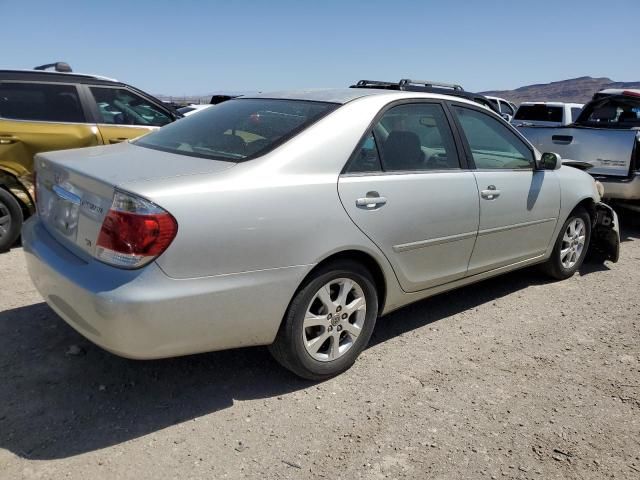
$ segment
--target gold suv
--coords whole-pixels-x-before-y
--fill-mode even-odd
[[[34,212],[33,171],[33,156],[40,152],[119,143],[142,135],[177,119],[182,116],[154,97],[124,83],[98,76],[71,73],[71,69],[65,63],[52,64],[57,71],[27,70],[0,70],[0,251],[10,248],[19,236],[23,221]]]

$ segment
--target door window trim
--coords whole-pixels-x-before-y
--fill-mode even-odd
[[[488,113],[481,108],[468,104],[455,101],[446,101],[446,106],[455,123],[457,129],[460,136],[460,140],[465,151],[466,160],[470,170],[484,172],[495,172],[499,171],[506,172],[529,172],[539,170],[538,165],[538,161],[535,150],[522,134],[512,125],[499,115]],[[513,132],[516,136],[532,154],[533,160],[533,166],[529,168],[509,169],[487,169],[477,168],[473,156],[472,151],[461,124],[459,122],[457,117],[453,111],[454,106],[473,110],[493,118]]]
[[[355,147],[340,173],[341,176],[371,176],[420,174],[464,172],[472,169],[472,167],[468,162],[465,149],[463,149],[462,140],[454,122],[455,119],[443,100],[427,98],[410,98],[397,100],[391,102],[382,107],[369,124],[359,139]],[[406,104],[434,104],[439,105],[442,109],[451,132],[459,163],[459,168],[455,169],[421,170],[396,170],[384,171],[386,170],[363,172],[348,172],[349,166],[354,162],[356,157],[359,153],[359,149],[367,137],[372,134],[376,143],[376,148],[383,168],[379,145],[373,128],[378,124],[387,111],[397,106]]]

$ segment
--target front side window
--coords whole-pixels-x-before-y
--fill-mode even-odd
[[[0,118],[34,121],[64,122],[81,123],[86,121],[79,98],[77,88],[73,85],[10,82],[1,82],[0,87]]]
[[[417,171],[451,169],[460,168],[459,160],[452,133],[441,105],[437,104],[416,103],[399,105],[389,109],[374,128],[373,134],[377,142],[378,150],[381,158],[383,171]]]
[[[100,87],[89,87],[96,102],[99,118],[97,123],[124,125],[157,126],[162,126],[171,122],[172,118],[164,111],[143,98],[125,89],[120,88]]]
[[[455,106],[454,110],[468,142],[477,169],[528,169],[534,167],[534,157],[532,152],[525,143],[499,121],[484,113],[471,109]]]
[[[183,155],[238,162],[261,155],[294,136],[312,123],[335,109],[339,105],[332,103],[295,100],[241,98],[227,101],[180,120],[164,128],[140,138],[135,143],[141,146]]]

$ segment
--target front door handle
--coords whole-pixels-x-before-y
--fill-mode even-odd
[[[498,197],[499,197],[501,192],[499,192],[501,191],[496,189],[495,185],[489,185],[486,189],[481,191],[481,197],[484,199],[489,200],[493,200]]]
[[[379,195],[378,192],[372,191],[371,192],[367,192],[366,197],[356,199],[356,206],[363,209],[372,210],[379,208],[383,206],[387,203],[387,199]]]
[[[109,143],[114,144],[123,142],[128,140],[128,138],[126,137],[120,137],[118,138],[113,138],[109,139]]]
[[[16,143],[18,140],[19,139],[13,136],[0,136],[0,145],[6,145]]]

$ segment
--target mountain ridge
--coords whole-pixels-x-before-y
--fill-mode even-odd
[[[628,82],[621,82],[615,81],[607,77],[597,77],[584,76],[575,78],[545,83],[535,84],[523,86],[512,90],[495,90],[480,92],[484,95],[501,97],[517,104],[527,101],[558,101],[563,102],[586,103],[592,98],[593,94],[602,89],[607,88],[640,88],[640,81]]]

